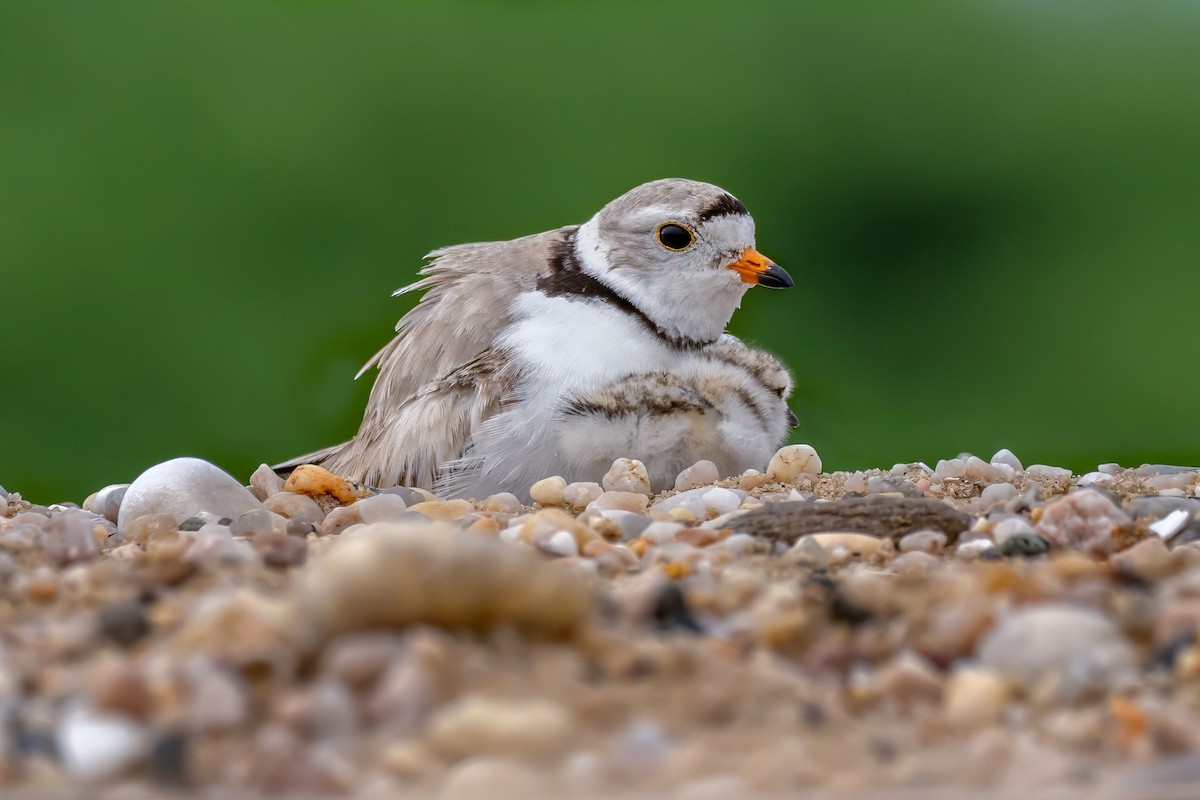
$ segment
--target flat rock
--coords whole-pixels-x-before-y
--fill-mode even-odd
[[[971,525],[971,517],[938,500],[927,498],[868,496],[823,503],[788,501],[768,504],[735,517],[728,524],[734,530],[765,538],[792,543],[805,534],[829,531],[844,531],[868,534],[879,537],[897,539],[911,532],[922,529],[938,530],[945,534],[949,545],[953,545],[958,536]]]

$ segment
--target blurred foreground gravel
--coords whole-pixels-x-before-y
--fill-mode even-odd
[[[683,800],[752,797],[1194,797],[1200,782],[1200,471],[1189,467],[1104,465],[1082,477],[1050,466],[1024,466],[1009,452],[855,473],[824,473],[811,447],[781,449],[766,472],[721,479],[706,461],[684,470],[674,491],[651,497],[641,464],[623,458],[593,484],[551,477],[527,488],[532,505],[509,493],[474,501],[441,499],[416,488],[374,490],[304,466],[285,482],[263,466],[245,484],[200,459],[177,459],[150,468],[130,486],[106,487],[82,503],[37,507],[0,488],[0,791],[6,797],[152,798],[174,791],[206,797],[668,797]]]

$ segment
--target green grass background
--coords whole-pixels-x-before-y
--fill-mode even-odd
[[[389,291],[412,280],[425,251],[450,243],[508,238],[586,219],[605,201],[643,180],[679,175],[720,183],[744,200],[758,220],[760,248],[790,269],[798,287],[790,292],[751,291],[732,329],[784,357],[796,373],[797,440],[813,443],[830,469],[853,469],[1011,447],[1022,459],[1086,469],[1102,461],[1200,462],[1196,259],[1200,251],[1200,6],[1190,2],[843,2],[470,2],[165,2],[161,0],[0,2],[0,484],[41,502],[74,500],[173,455],[199,454],[246,478],[254,466],[345,439],[355,430],[370,381],[350,379],[415,298],[389,299]]]

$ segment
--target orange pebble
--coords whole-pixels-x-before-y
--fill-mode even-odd
[[[671,561],[663,565],[664,574],[670,579],[675,580],[690,576],[693,572],[692,566],[689,563],[681,561]]]

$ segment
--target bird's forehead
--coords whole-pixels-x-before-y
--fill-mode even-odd
[[[717,243],[745,247],[753,246],[755,239],[755,225],[753,219],[747,214],[738,213],[713,217],[701,223],[701,231],[703,236]]]

